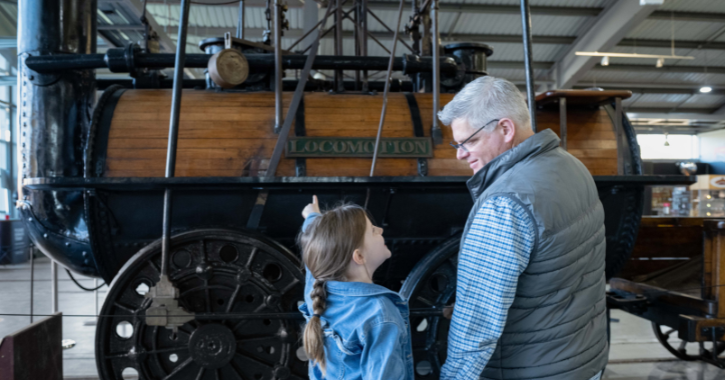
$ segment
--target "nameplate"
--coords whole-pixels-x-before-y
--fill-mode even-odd
[[[304,157],[355,157],[359,158],[372,157],[375,149],[375,138],[335,137],[289,137],[286,147],[285,156],[289,158]],[[378,150],[378,157],[389,158],[432,158],[432,143],[429,137],[411,137],[409,138],[381,138]]]

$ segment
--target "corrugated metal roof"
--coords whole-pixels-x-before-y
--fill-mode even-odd
[[[457,23],[455,30],[456,33],[472,34],[489,34],[520,35],[522,32],[520,15],[511,14],[485,14],[463,13]],[[532,34],[544,36],[576,36],[578,31],[588,22],[593,18],[589,17],[570,17],[548,16],[532,16]]]
[[[708,108],[717,107],[725,103],[725,96],[721,95],[695,94],[683,105],[683,107],[694,108],[694,107],[703,108]]]
[[[523,43],[490,43],[489,45],[493,47],[495,53],[488,59],[491,61],[518,61],[523,62],[524,58],[523,47]],[[536,62],[549,62],[553,61],[564,51],[569,48],[569,45],[533,45],[532,54],[533,60]]]
[[[630,104],[630,106],[641,107],[675,107],[688,100],[692,96],[688,94],[641,94],[635,102]]]
[[[17,35],[17,5],[5,3],[0,3],[0,7],[2,11],[0,14],[0,36],[13,36]]]

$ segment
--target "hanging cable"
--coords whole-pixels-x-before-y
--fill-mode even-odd
[[[95,288],[87,288],[83,286],[75,279],[70,271],[66,269],[66,271],[72,281],[80,288],[85,291],[95,291],[106,285],[106,283],[105,282],[97,287]]]

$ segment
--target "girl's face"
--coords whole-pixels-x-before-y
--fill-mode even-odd
[[[365,263],[370,275],[386,260],[391,257],[391,252],[385,244],[383,233],[383,229],[372,224],[370,220],[366,217],[366,224],[367,224],[362,252],[365,259]]]

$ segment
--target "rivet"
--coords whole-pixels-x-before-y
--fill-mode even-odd
[[[34,80],[35,79],[33,75],[32,74],[29,78],[30,80]]]

